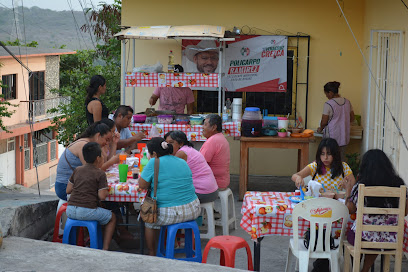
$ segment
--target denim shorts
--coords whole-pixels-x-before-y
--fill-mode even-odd
[[[66,212],[66,213],[69,218],[77,220],[96,221],[101,225],[105,225],[111,220],[112,216],[112,212],[109,210],[102,208],[98,207],[95,209],[80,207],[68,205]]]

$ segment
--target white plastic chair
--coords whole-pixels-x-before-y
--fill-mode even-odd
[[[318,258],[330,260],[331,268],[331,272],[336,272],[340,270],[339,265],[339,259],[341,256],[341,249],[345,234],[348,216],[349,211],[347,207],[339,201],[332,199],[321,197],[304,201],[298,204],[294,207],[292,216],[293,226],[293,236],[290,240],[286,267],[286,271],[294,271],[294,256],[299,260],[299,271],[304,272],[308,271],[309,258],[315,259]],[[304,239],[299,237],[299,232],[298,228],[299,216],[310,222],[310,237],[308,250],[304,245]],[[342,224],[341,235],[335,244],[339,246],[335,249],[330,249],[330,238],[332,231],[332,223],[342,218]],[[318,228],[318,233],[317,238],[315,228],[316,224]],[[324,228],[326,233],[323,242],[323,232]],[[316,244],[316,250],[313,249]],[[323,243],[325,246],[323,249]]]
[[[203,239],[210,239],[214,237],[215,237],[215,226],[213,208],[214,210],[214,202],[209,202],[207,203],[201,203],[200,205],[202,210],[205,209],[206,216],[207,220],[207,232],[205,233],[200,233],[200,238]]]
[[[215,225],[218,226],[222,226],[223,231],[223,235],[229,235],[229,228],[232,223],[234,224],[232,228],[237,229],[237,225],[235,211],[234,197],[232,192],[231,189],[227,188],[226,190],[219,191],[219,196],[221,203],[221,219],[219,219],[215,220]],[[231,211],[231,213],[228,212]]]

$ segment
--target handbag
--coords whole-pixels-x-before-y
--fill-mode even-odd
[[[154,173],[154,195],[153,197],[154,198],[150,197],[151,191],[151,189],[149,189],[143,202],[140,209],[140,215],[142,219],[145,223],[155,223],[157,220],[158,211],[157,204],[157,200],[156,196],[157,190],[158,177],[159,167],[159,158],[155,158]]]

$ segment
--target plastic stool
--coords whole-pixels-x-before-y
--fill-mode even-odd
[[[90,241],[90,247],[96,249],[103,249],[103,241],[101,225],[99,225],[97,221],[76,220],[68,218],[65,226],[63,238],[62,242],[65,244],[75,245],[76,239],[76,227],[85,227],[88,229]]]
[[[217,248],[221,250],[220,257],[220,265],[229,267],[234,268],[235,266],[235,256],[236,250],[242,248],[246,248],[247,253],[248,265],[248,270],[253,271],[252,254],[248,244],[243,238],[234,236],[217,236],[209,240],[204,250],[203,259],[202,263],[206,263],[208,254],[210,248]]]
[[[201,232],[200,237],[206,239],[210,239],[214,237],[215,235],[215,231],[214,212],[213,213],[214,206],[214,202],[210,202],[206,203],[200,203],[201,209],[205,209],[207,218],[207,231],[206,233],[202,233]]]
[[[176,258],[180,260],[198,262],[202,262],[200,235],[198,227],[196,221],[192,220],[194,221],[189,221],[161,227],[158,247],[157,252],[157,256],[172,259],[177,259],[174,257],[175,253],[185,253],[187,258]],[[179,229],[185,229],[185,247],[181,249],[174,249],[175,244],[176,234]],[[193,244],[193,234],[194,232],[195,244],[195,251]],[[167,239],[166,237],[166,232],[167,230]]]
[[[62,243],[62,236],[59,235],[59,231],[60,227],[61,219],[62,214],[66,212],[67,206],[67,202],[65,202],[58,208],[55,222],[53,236],[52,242],[57,242]],[[61,200],[60,201],[61,203]]]
[[[223,235],[229,235],[229,227],[231,223],[234,223],[234,229],[237,229],[236,218],[235,214],[234,197],[232,192],[228,187],[228,189],[221,191],[219,191],[219,196],[221,203],[221,219],[215,220],[215,225],[220,226],[222,226],[223,230]],[[228,202],[230,199],[230,206],[232,209],[232,217],[229,217],[229,207]]]

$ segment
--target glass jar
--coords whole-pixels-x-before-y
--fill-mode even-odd
[[[246,107],[242,118],[241,127],[241,136],[248,137],[254,137],[259,136],[261,135],[262,123],[262,117],[260,109],[256,107]]]

